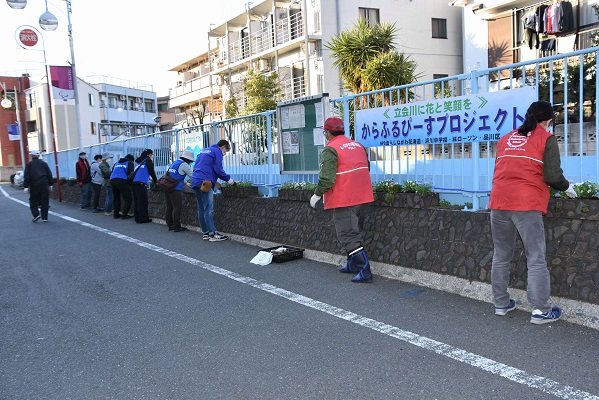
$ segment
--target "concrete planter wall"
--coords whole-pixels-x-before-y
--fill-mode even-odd
[[[365,223],[366,234],[365,245],[371,260],[489,283],[493,249],[488,211],[467,212],[430,206],[415,208],[405,207],[406,200],[402,208],[376,202],[371,205]],[[550,271],[552,295],[599,304],[599,200],[552,199],[545,219],[548,267]],[[276,198],[264,198],[256,197],[238,198],[215,195],[215,220],[217,228],[224,232],[261,239],[297,247],[339,254],[331,212],[322,210],[322,202],[315,211],[309,206],[307,194],[295,194],[292,201]],[[518,240],[512,266],[510,287],[525,289],[527,276],[526,261],[522,245]],[[183,193],[182,224],[198,226],[197,209],[194,193]],[[164,219],[164,196],[160,191],[148,191],[151,217]],[[79,203],[79,187],[63,187],[63,199]]]
[[[228,197],[244,198],[251,197],[258,197],[258,187],[248,187],[228,186],[224,186],[220,189],[223,196]]]

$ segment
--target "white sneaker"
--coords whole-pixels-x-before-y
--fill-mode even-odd
[[[209,240],[210,242],[214,242],[228,240],[229,238],[229,236],[220,234],[221,233],[215,233],[214,235],[210,236]]]

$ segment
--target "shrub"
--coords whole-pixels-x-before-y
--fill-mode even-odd
[[[399,183],[395,182],[392,181],[394,180],[386,179],[388,180],[383,180],[373,184],[373,190],[374,192],[397,193],[402,192],[402,187]]]
[[[304,190],[313,190],[316,188],[316,184],[309,182],[303,181],[301,182],[287,181],[282,184],[281,189]]]
[[[578,198],[585,199],[599,198],[599,184],[590,182],[591,181],[585,181],[585,182],[574,185],[574,189],[577,194]]]
[[[243,188],[247,188],[252,186],[252,183],[249,181],[236,181],[234,186]],[[225,183],[223,186],[232,186]]]

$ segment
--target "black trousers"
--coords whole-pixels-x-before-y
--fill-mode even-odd
[[[165,192],[166,210],[166,214],[165,219],[168,226],[176,229],[181,228],[180,219],[181,210],[182,204],[182,190],[175,190],[171,192]]]
[[[93,206],[94,209],[98,209],[99,208],[99,204],[100,196],[102,185],[100,184],[91,183],[94,195]]]
[[[126,180],[118,178],[116,179],[111,179],[111,186],[113,190],[113,197],[114,195],[113,205],[114,215],[117,216],[121,213],[121,209],[123,216],[124,215],[128,214],[131,208],[132,200],[132,195],[131,190]],[[124,201],[123,207],[121,208],[121,195]]]
[[[131,189],[133,196],[133,200],[134,216],[135,222],[140,223],[147,221],[149,219],[148,210],[147,184],[140,183],[131,184]]]
[[[41,208],[41,215],[42,219],[48,219],[49,199],[49,187],[47,183],[35,185],[30,187],[29,197],[30,209],[33,217],[37,217],[40,213],[37,209]]]

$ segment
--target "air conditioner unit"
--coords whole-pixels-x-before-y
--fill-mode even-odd
[[[138,103],[139,103],[143,100],[140,98],[135,98],[135,102]]]
[[[255,61],[251,62],[250,70],[251,69],[255,71],[258,71],[260,69],[260,65],[258,61]]]
[[[260,59],[259,62],[259,70],[262,72],[266,72],[270,70],[270,64],[268,59]]]
[[[119,98],[119,100],[125,101],[126,100],[126,96],[124,95],[120,95]]]

